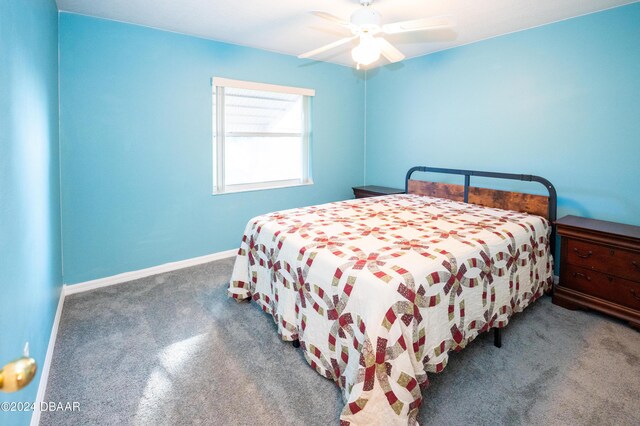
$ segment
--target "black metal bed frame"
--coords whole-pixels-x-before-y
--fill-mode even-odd
[[[407,172],[405,180],[405,193],[408,193],[409,180],[414,172],[428,172],[445,174],[464,175],[464,202],[468,204],[468,198],[471,176],[483,177],[532,182],[538,182],[545,186],[549,194],[548,213],[548,219],[551,223],[550,250],[553,257],[555,259],[556,246],[555,242],[556,238],[555,224],[557,217],[557,194],[555,188],[550,181],[542,177],[534,175],[516,174],[495,172],[455,169],[438,168],[422,166],[414,166]],[[494,345],[500,349],[502,343],[501,328],[494,328]]]

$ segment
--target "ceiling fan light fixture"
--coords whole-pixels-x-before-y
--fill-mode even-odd
[[[349,22],[329,13],[321,11],[312,11],[313,15],[338,25],[351,31],[352,35],[299,55],[301,59],[310,58],[348,43],[359,37],[359,44],[351,50],[351,55],[358,70],[362,66],[367,66],[379,60],[382,55],[390,63],[395,63],[405,59],[405,55],[391,43],[384,38],[383,34],[393,34],[447,28],[453,26],[449,18],[445,16],[415,19],[406,21],[383,24],[381,15],[371,6],[374,0],[359,0],[361,7],[353,12]]]
[[[355,62],[359,65],[367,66],[375,62],[379,59],[381,54],[380,50],[373,37],[366,35],[362,35],[360,39],[359,45],[352,49],[352,57]]]

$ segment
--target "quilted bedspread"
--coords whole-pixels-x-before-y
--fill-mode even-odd
[[[254,218],[247,225],[239,251],[228,291],[236,299],[251,299],[272,316],[284,341],[299,339],[306,359],[320,374],[335,381],[342,391],[345,405],[340,418],[342,424],[415,424],[423,390],[428,384],[427,372],[440,372],[447,365],[448,351],[462,349],[481,332],[493,327],[504,327],[513,313],[521,311],[552,285],[553,270],[549,247],[550,225],[546,219],[537,216],[418,195],[402,194],[345,201],[272,213]]]

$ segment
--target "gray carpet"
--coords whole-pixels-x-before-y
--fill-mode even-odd
[[[272,320],[253,304],[239,304],[225,296],[233,261],[227,259],[68,297],[65,301],[45,400],[81,403],[79,413],[42,412],[41,425],[88,425],[157,424],[320,425],[337,424],[342,405],[336,385],[312,371],[298,350],[279,340]],[[590,312],[572,312],[551,304],[546,296],[524,312],[515,316],[503,333],[503,349],[493,347],[491,334],[485,333],[463,351],[453,355],[443,373],[430,375],[431,385],[425,392],[419,420],[421,424],[640,425],[640,333],[613,319]]]

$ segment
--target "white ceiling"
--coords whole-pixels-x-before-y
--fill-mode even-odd
[[[56,0],[60,10],[142,25],[287,54],[296,55],[334,41],[349,34],[347,30],[308,13],[313,10],[326,11],[347,20],[352,12],[359,7],[358,0],[99,0]],[[541,25],[633,2],[626,0],[375,0],[373,6],[382,16],[384,23],[441,15],[450,15],[457,24],[453,29],[428,31],[415,33],[391,35],[385,37],[410,58],[492,37]],[[322,55],[319,59],[352,66],[353,62],[349,54],[352,45],[346,45]]]

